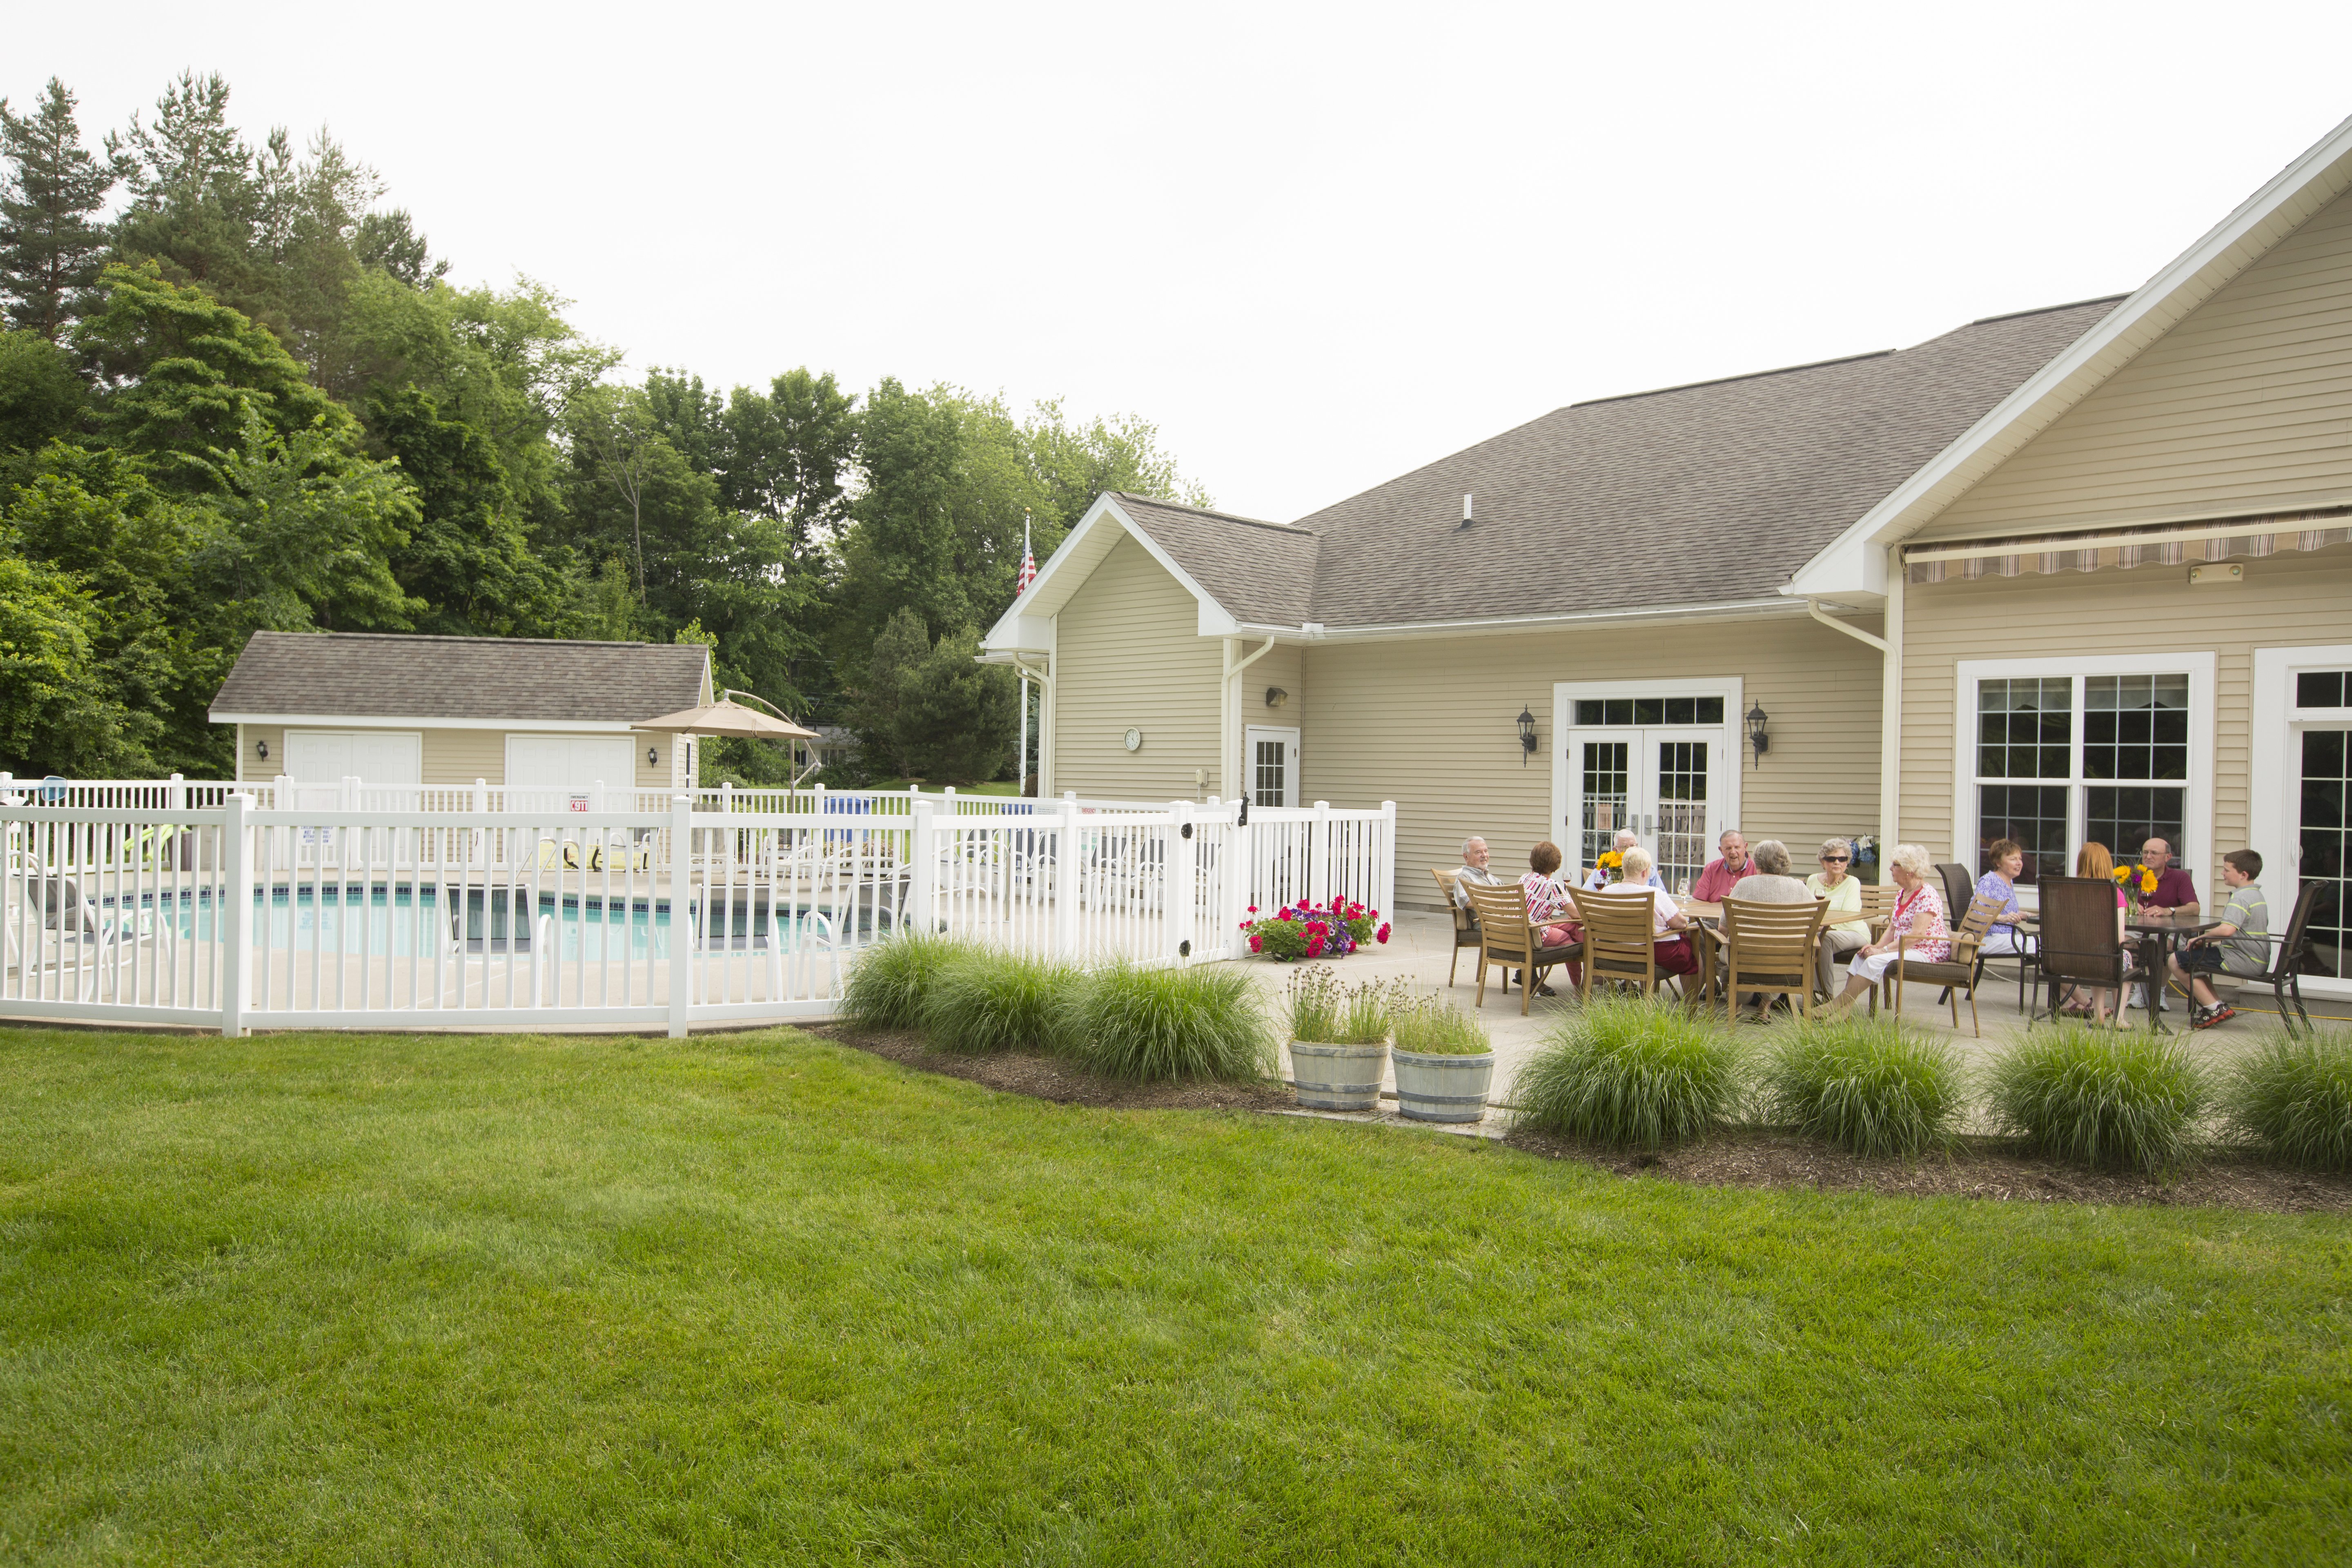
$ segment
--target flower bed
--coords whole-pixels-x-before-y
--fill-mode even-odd
[[[1239,923],[1252,952],[1281,962],[1346,956],[1368,940],[1385,944],[1391,933],[1391,924],[1381,920],[1378,910],[1336,897],[1327,906],[1306,901],[1286,906],[1274,915],[1263,915],[1257,906],[1249,906],[1250,918]]]

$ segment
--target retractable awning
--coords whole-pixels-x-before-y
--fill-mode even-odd
[[[1908,582],[1916,584],[1997,576],[2200,564],[2240,557],[2259,558],[2287,551],[2314,551],[2352,540],[2352,505],[2262,517],[2221,519],[2177,524],[1988,540],[1921,543],[1903,551]]]

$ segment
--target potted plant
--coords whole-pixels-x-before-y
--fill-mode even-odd
[[[1436,1122],[1477,1122],[1485,1116],[1496,1057],[1484,1026],[1476,1018],[1432,994],[1394,1003],[1390,1009],[1394,1038],[1393,1059],[1400,1112],[1408,1119]]]
[[[1272,915],[1263,914],[1256,905],[1248,907],[1249,918],[1239,924],[1251,952],[1280,962],[1339,958],[1354,951],[1366,940],[1385,944],[1392,930],[1373,909],[1336,896],[1326,906],[1306,901],[1286,905]]]
[[[1318,964],[1296,973],[1286,995],[1294,1083],[1301,1109],[1366,1111],[1377,1107],[1388,1051],[1388,996],[1381,987],[1369,983],[1342,990],[1329,967]]]

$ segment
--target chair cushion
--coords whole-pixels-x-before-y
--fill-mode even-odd
[[[1955,984],[1966,987],[1975,984],[1975,973],[1971,965],[1938,961],[1914,961],[1906,959],[1898,965],[1906,980],[1918,980],[1939,984]]]
[[[1545,947],[1537,951],[1533,962],[1538,965],[1550,965],[1580,960],[1584,952],[1583,943],[1576,942],[1555,947]]]

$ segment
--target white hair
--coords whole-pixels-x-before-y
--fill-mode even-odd
[[[1890,866],[1901,868],[1916,879],[1926,879],[1933,871],[1933,863],[1928,851],[1924,846],[1914,844],[1903,844],[1896,847],[1889,858]]]
[[[1624,852],[1622,867],[1622,876],[1627,884],[1645,880],[1654,865],[1650,852],[1638,845]]]
[[[1621,849],[1630,846],[1638,846],[1640,843],[1639,835],[1630,828],[1622,828],[1617,831],[1614,840],[1614,847]]]
[[[1465,858],[1472,845],[1485,843],[1483,837],[1473,835],[1464,840],[1461,852]]]

